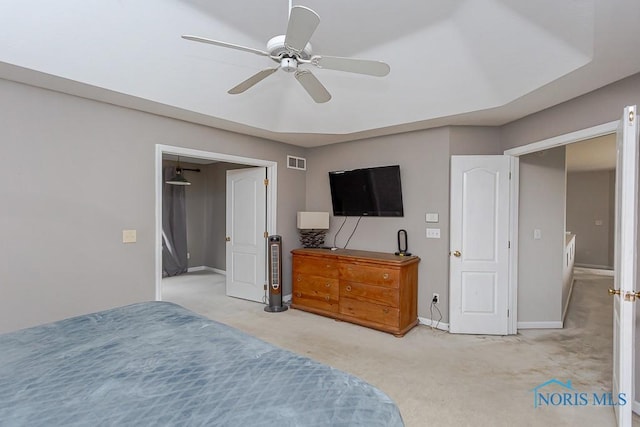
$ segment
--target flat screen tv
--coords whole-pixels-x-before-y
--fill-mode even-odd
[[[329,172],[329,177],[333,211],[334,216],[364,216],[403,217],[403,207],[400,170],[398,165],[388,166]]]

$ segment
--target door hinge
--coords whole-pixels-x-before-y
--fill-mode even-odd
[[[267,231],[265,231],[263,235],[265,239],[266,238],[270,236],[269,235]]]
[[[511,246],[510,244],[510,241],[508,241],[508,246],[509,250]]]
[[[513,179],[512,178],[512,174],[513,173],[509,172],[509,180]]]
[[[511,310],[507,309],[507,317],[510,317],[510,311]]]
[[[269,184],[269,179],[266,179],[265,177],[264,181],[263,181],[265,186],[268,186]]]

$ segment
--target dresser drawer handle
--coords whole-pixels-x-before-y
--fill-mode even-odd
[[[347,292],[351,292],[352,289],[350,285],[348,285],[347,287],[346,285],[346,290]]]
[[[328,265],[327,263],[326,268],[331,268],[332,267],[329,263]]]
[[[326,287],[328,288],[332,286],[331,285],[330,283],[326,283],[325,286]]]
[[[387,314],[389,313],[389,309],[388,308],[384,308],[383,311],[383,313]]]
[[[331,299],[330,298],[329,296],[325,296],[324,298],[327,302]]]
[[[388,273],[384,273],[383,275],[383,279],[387,279],[389,278],[389,274]]]
[[[299,275],[297,278],[298,283],[299,282],[303,280],[302,279]]]
[[[299,297],[301,297],[301,293],[300,292],[296,292],[296,296]]]

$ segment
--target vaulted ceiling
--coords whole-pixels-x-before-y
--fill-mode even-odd
[[[238,0],[225,2],[201,0],[61,0],[24,0],[0,3],[0,77],[243,133],[304,146],[313,146],[450,124],[499,125],[588,92],[640,71],[639,0],[445,0],[413,1],[353,0],[349,1],[305,0],[292,2],[312,8],[322,19],[311,39],[314,54],[380,60],[390,64],[391,72],[387,77],[374,77],[304,66],[312,71],[332,95],[331,101],[317,105],[290,74],[280,70],[240,95],[228,95],[227,90],[259,71],[276,65],[271,59],[241,51],[183,40],[180,35],[192,34],[263,50],[268,39],[287,30],[289,0]]]

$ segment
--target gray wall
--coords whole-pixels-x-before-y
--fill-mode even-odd
[[[563,293],[563,269],[565,238],[565,192],[566,184],[565,161],[565,146],[520,157],[519,222],[518,309],[518,322],[562,321],[562,309],[566,300],[568,289]],[[534,239],[535,229],[541,230],[541,239]]]
[[[291,217],[304,208],[305,175],[286,168],[286,154],[304,156],[302,148],[218,130],[12,82],[0,79],[0,108],[3,124],[0,129],[3,153],[0,218],[0,277],[2,289],[0,301],[0,331],[9,331],[71,316],[135,302],[154,299],[155,283],[155,144],[166,144],[278,162],[278,209],[277,232],[283,236],[285,254],[296,245],[297,231]],[[284,257],[284,293],[290,292],[291,256]],[[121,231],[137,228],[137,244],[123,244]]]
[[[500,142],[500,129],[496,127],[462,126],[449,127],[450,133],[450,155],[499,155],[503,153]]]
[[[430,296],[433,292],[441,293],[441,308],[448,307],[448,292],[449,156],[449,133],[447,128],[441,128],[332,145],[310,149],[307,155],[307,209],[311,211],[327,211],[332,213],[328,171],[399,164],[401,170],[404,210],[404,218],[386,218],[364,217],[347,248],[387,252],[397,252],[397,230],[406,228],[408,236],[408,250],[421,258],[419,269],[418,311],[420,316],[428,317]],[[425,216],[427,212],[439,213],[440,222],[429,226],[441,229],[441,239],[426,239],[425,234],[426,227]],[[350,217],[336,240],[337,246],[343,247],[356,222],[356,218]],[[344,218],[330,216],[330,227],[326,242],[331,246],[336,232]]]
[[[504,150],[515,147],[599,125],[620,119],[624,108],[629,105],[640,105],[640,73],[634,75],[574,99],[543,110],[507,124],[501,127],[501,143]]]
[[[202,231],[206,221],[204,208],[206,196],[206,180],[202,172],[184,171],[183,174],[193,185],[185,187],[185,198],[187,217],[187,246],[190,257],[188,261],[188,267],[191,267],[203,265],[204,255],[204,239]],[[187,162],[181,162],[181,167],[203,170],[203,165],[192,164]]]
[[[209,165],[203,170],[207,183],[204,210],[204,216],[205,222],[203,230],[204,248],[204,253],[203,262],[201,265],[226,271],[226,244],[225,240],[226,234],[226,170],[245,168],[249,166],[220,162]]]
[[[567,176],[567,230],[577,235],[576,246],[576,265],[595,268],[613,268],[614,245],[615,171],[609,170],[602,171],[570,172]],[[601,222],[599,226],[597,221]]]
[[[186,194],[185,198],[187,217],[187,240],[189,257],[188,268],[205,266],[225,271],[226,267],[226,170],[248,168],[252,166],[220,162],[205,164],[188,163],[188,159],[180,162],[183,168],[198,169],[202,172],[184,171],[185,175],[192,185],[185,187]],[[178,162],[165,160],[162,164],[175,166]]]
[[[450,154],[500,154],[499,130],[495,128],[470,126],[432,129],[308,149],[306,204],[307,210],[332,212],[328,176],[328,171],[399,164],[403,189],[404,218],[363,218],[349,244],[348,248],[386,252],[397,252],[397,230],[406,228],[408,235],[408,248],[411,253],[421,257],[419,271],[418,312],[421,317],[430,318],[429,305],[432,293],[439,293],[441,300],[439,306],[443,316],[442,322],[448,322],[449,234],[449,194]],[[336,240],[336,245],[342,248],[356,224],[357,218],[349,218]],[[345,217],[331,217],[326,243],[332,246],[334,237]],[[426,227],[441,229],[441,239],[426,239]],[[427,212],[439,214],[439,224],[429,224],[424,221]]]
[[[206,182],[203,172],[183,171],[184,177],[191,182],[191,186],[185,186],[185,196],[187,231],[187,250],[189,255],[188,264],[189,268],[203,265],[204,255],[204,236],[202,232],[205,223],[204,210],[206,194],[205,186]],[[181,160],[180,164],[182,168],[199,169],[202,171],[205,165],[193,164]],[[163,160],[163,166],[176,166],[178,162],[174,161]]]

